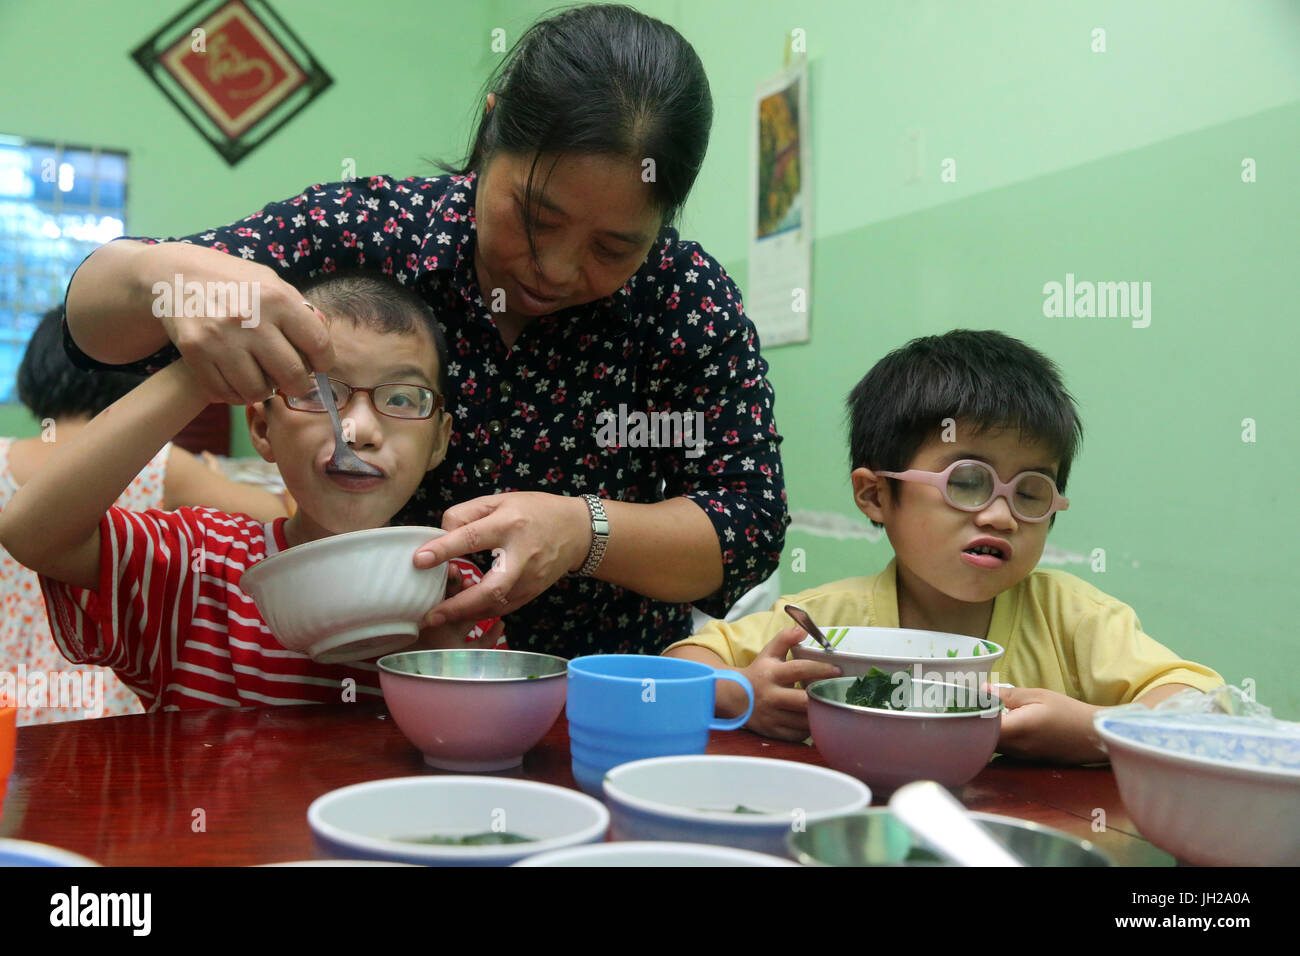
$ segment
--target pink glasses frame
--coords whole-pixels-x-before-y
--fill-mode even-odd
[[[1068,510],[1070,500],[1060,495],[1055,482],[1050,476],[1040,472],[1028,471],[1019,473],[1008,482],[1002,482],[994,469],[986,462],[973,459],[964,459],[955,462],[940,472],[930,472],[914,469],[903,472],[877,471],[878,475],[930,485],[939,489],[950,506],[966,512],[977,512],[983,510],[999,497],[1005,498],[1013,514],[1020,520],[1031,523],[1035,523],[1047,520],[1058,511]],[[983,468],[993,477],[993,492],[989,499],[979,506],[966,506],[954,502],[948,493],[948,481],[953,470],[964,465],[973,465]],[[1053,499],[1046,513],[1040,517],[1030,517],[1021,513],[1015,503],[1014,487],[1026,475],[1035,475],[1048,481],[1053,493]]]

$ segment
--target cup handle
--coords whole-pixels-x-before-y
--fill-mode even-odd
[[[729,680],[739,684],[745,690],[748,700],[748,705],[743,715],[735,719],[725,720],[716,718],[710,722],[709,727],[713,730],[730,730],[740,728],[751,716],[754,705],[754,697],[752,685],[746,676],[734,670],[715,669],[715,693],[716,691],[716,681]]]

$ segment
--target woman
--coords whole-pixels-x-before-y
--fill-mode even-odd
[[[456,424],[448,459],[393,521],[448,529],[416,563],[431,564],[469,553],[491,568],[481,582],[439,605],[427,624],[505,614],[509,646],[568,655],[605,651],[654,653],[690,632],[690,602],[717,615],[776,567],[788,523],[771,387],[738,291],[721,267],[672,228],[704,158],[713,111],[707,80],[695,51],[675,30],[628,7],[599,5],[567,10],[528,29],[488,84],[484,111],[467,160],[441,177],[381,178],[317,186],[233,224],[173,241],[118,240],[94,252],[74,275],[67,297],[70,354],[91,368],[114,362],[147,372],[182,354],[215,400],[244,404],[265,399],[273,388],[305,392],[308,373],[334,364],[328,336],[291,285],[321,271],[360,266],[394,274],[433,305],[451,345],[449,408]],[[261,313],[254,325],[231,308],[212,315],[154,317],[153,283],[258,283]],[[676,437],[678,447],[648,447],[647,421],[658,438]],[[707,447],[687,444],[699,422]]]

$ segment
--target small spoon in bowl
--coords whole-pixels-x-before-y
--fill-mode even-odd
[[[335,436],[335,447],[330,459],[326,466],[326,470],[357,477],[383,477],[383,472],[362,460],[350,447],[344,439],[341,422],[328,378],[323,372],[315,372],[314,376],[321,399],[330,417]],[[304,300],[303,304],[316,311],[314,306]]]
[[[783,608],[791,618],[821,645],[823,649],[829,653],[833,653],[833,648],[823,633],[813,621],[808,613],[799,606],[792,604],[788,604]]]
[[[1025,866],[1024,862],[1001,845],[944,787],[933,781],[917,781],[900,787],[889,800],[889,812],[917,835],[924,838],[931,848],[954,863],[963,866]]]

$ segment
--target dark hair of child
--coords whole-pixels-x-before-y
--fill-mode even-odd
[[[16,380],[18,398],[38,420],[94,417],[132,390],[144,378],[129,373],[104,371],[83,371],[72,364],[63,345],[62,321],[63,311],[61,305],[46,312],[33,333],[18,369]]]
[[[446,340],[432,309],[419,295],[388,277],[358,270],[340,270],[315,276],[297,285],[298,291],[313,305],[330,315],[346,316],[356,323],[384,334],[411,335],[421,326],[432,336],[437,358],[437,376],[435,384],[440,395],[447,396],[447,379],[448,349]]]
[[[941,431],[945,418],[981,431],[1011,429],[1046,446],[1059,461],[1055,482],[1064,495],[1072,461],[1082,439],[1082,427],[1073,398],[1065,388],[1056,364],[1022,341],[996,331],[953,330],[943,335],[916,338],[882,358],[852,390],[847,400],[851,469],[906,471],[924,442]],[[890,490],[896,499],[900,482],[890,477]]]

